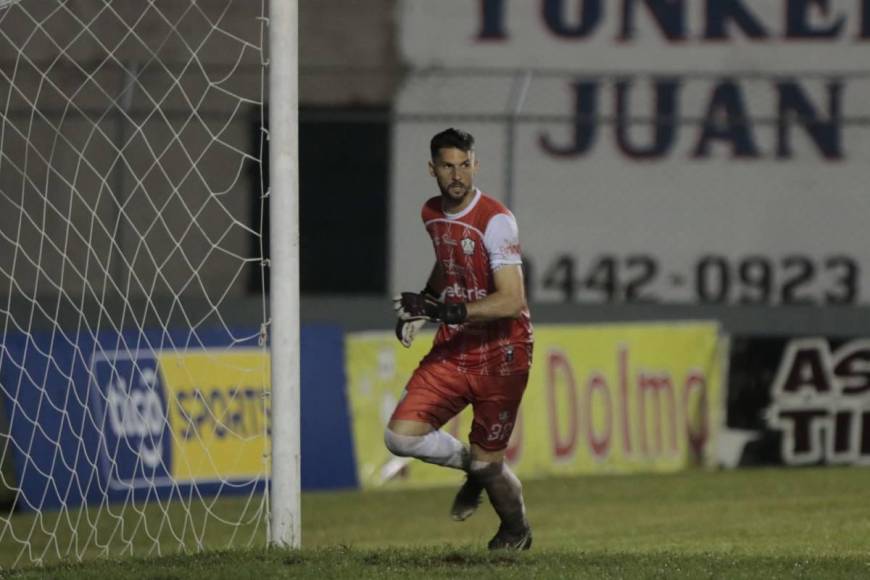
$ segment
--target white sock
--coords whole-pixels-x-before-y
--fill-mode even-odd
[[[440,430],[436,430],[421,436],[401,435],[386,428],[385,433],[385,445],[394,454],[398,456],[417,458],[425,462],[460,469],[466,469],[468,452],[465,446],[457,439],[448,433]]]
[[[491,504],[503,523],[512,530],[517,531],[528,527],[521,482],[504,462],[490,463],[474,460],[470,463],[470,473],[474,475],[487,491]]]

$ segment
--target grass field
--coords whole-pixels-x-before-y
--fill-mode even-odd
[[[757,470],[539,480],[526,483],[527,504],[535,535],[532,551],[519,554],[488,554],[483,547],[498,525],[488,505],[466,523],[452,522],[446,514],[454,491],[447,489],[383,492],[310,493],[303,496],[303,549],[299,551],[267,550],[261,547],[236,551],[212,551],[190,556],[178,555],[146,559],[101,559],[35,568],[8,569],[21,548],[4,541],[0,549],[1,576],[12,578],[224,579],[235,578],[356,578],[518,578],[766,578],[870,578],[870,469],[829,468],[823,469]],[[27,530],[33,525],[32,516],[16,515],[12,519],[13,528]],[[225,545],[227,531],[216,527],[210,545]],[[220,506],[226,513],[240,508],[241,502],[227,501]]]

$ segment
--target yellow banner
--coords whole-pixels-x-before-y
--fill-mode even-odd
[[[641,471],[673,472],[694,465],[711,464],[722,411],[722,372],[726,358],[724,343],[716,323],[686,323],[535,326],[535,356],[528,385],[508,451],[508,460],[519,475],[529,477],[557,474],[625,473]],[[461,472],[392,456],[383,445],[383,430],[410,376],[431,345],[432,333],[418,336],[411,349],[404,349],[391,333],[349,333],[346,346],[349,401],[352,412],[355,449],[361,486],[453,484],[461,480]],[[444,428],[466,442],[471,425],[471,412],[468,408]]]
[[[267,475],[270,471],[264,460],[269,449],[269,439],[267,434],[268,414],[264,392],[268,390],[270,375],[270,361],[268,352],[258,349],[244,349],[222,350],[214,349],[195,353],[179,354],[163,353],[159,354],[159,367],[164,379],[169,421],[172,433],[172,476],[177,481],[201,481],[251,480]]]

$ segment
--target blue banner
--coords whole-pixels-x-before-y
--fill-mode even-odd
[[[7,333],[0,358],[0,392],[6,409],[19,493],[16,504],[19,509],[37,510],[110,501],[139,501],[186,492],[195,485],[199,494],[245,493],[265,487],[269,471],[269,356],[258,344],[258,332],[250,328],[207,331],[134,331],[71,335],[58,331],[34,334]],[[340,327],[327,325],[302,328],[301,440],[303,489],[345,488],[357,486],[345,393],[343,334]]]

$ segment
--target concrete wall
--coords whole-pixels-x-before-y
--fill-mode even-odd
[[[301,0],[301,57],[302,61],[301,90],[303,103],[307,105],[385,105],[391,103],[400,75],[399,63],[395,45],[394,19],[395,15],[395,0]]]
[[[74,310],[79,299],[121,301],[132,296],[176,296],[215,304],[245,294],[254,233],[250,230],[261,171],[256,155],[260,109],[266,90],[262,64],[269,56],[262,51],[261,3],[248,0],[207,0],[159,3],[159,9],[137,0],[72,0],[62,3],[23,0],[0,14],[0,294],[49,295],[60,293]],[[392,36],[392,1],[313,0],[301,2],[302,106],[384,105],[390,102],[396,72]]]

